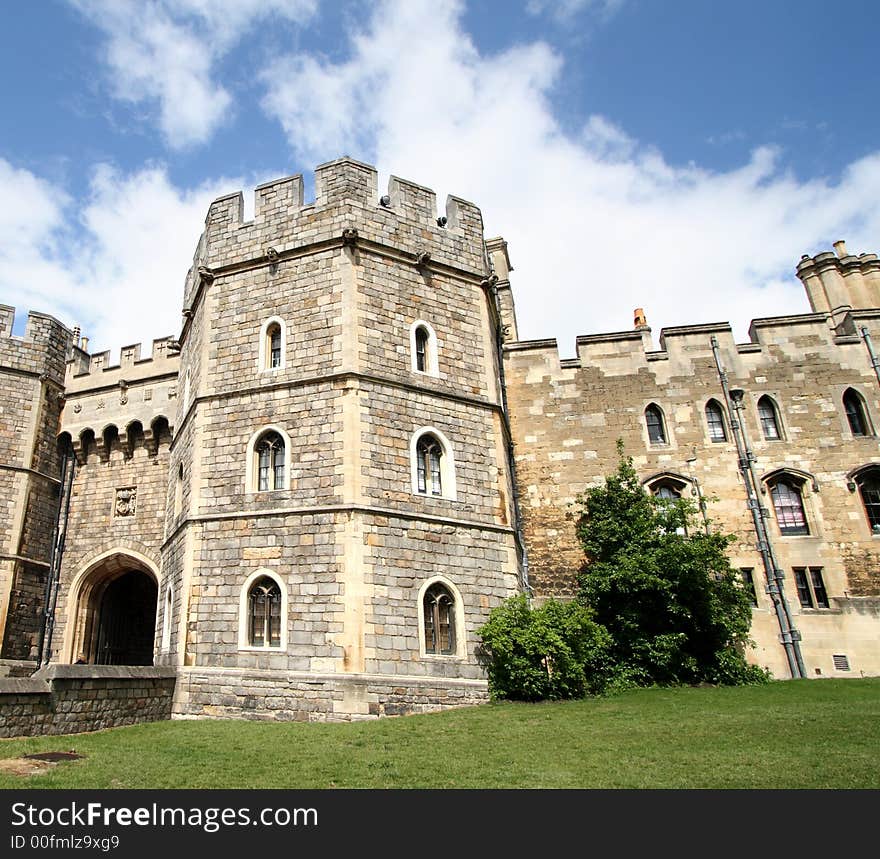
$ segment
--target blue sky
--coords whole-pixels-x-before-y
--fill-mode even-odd
[[[840,237],[854,253],[880,251],[880,147],[876,115],[877,63],[869,43],[880,19],[880,6],[866,0],[745,0],[726,4],[693,0],[532,0],[487,3],[394,1],[371,4],[309,0],[46,0],[4,7],[0,43],[0,302],[19,308],[19,327],[28,308],[48,312],[90,334],[92,348],[104,349],[178,333],[183,280],[210,200],[221,194],[252,186],[289,173],[304,173],[308,191],[314,166],[345,153],[378,166],[381,187],[392,173],[436,189],[441,210],[448,192],[480,204],[488,236],[503,235],[509,242],[521,337],[557,337],[562,355],[573,355],[575,335],[630,328],[633,307],[643,306],[656,336],[662,326],[729,320],[743,341],[750,318],[809,311],[793,271],[800,254],[826,250]]]

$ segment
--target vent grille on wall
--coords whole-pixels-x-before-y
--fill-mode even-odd
[[[834,669],[840,671],[849,671],[850,667],[847,655],[833,655],[833,661]]]

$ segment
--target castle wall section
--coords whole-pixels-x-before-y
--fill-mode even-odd
[[[687,495],[698,488],[704,497],[719,499],[709,505],[709,515],[738,539],[730,552],[734,567],[752,568],[759,602],[753,613],[754,660],[783,678],[788,673],[772,607],[764,590],[764,575],[728,420],[726,441],[712,441],[704,410],[710,398],[725,403],[710,340],[715,336],[731,388],[744,389],[746,431],[755,456],[757,473],[765,477],[782,468],[800,474],[809,534],[792,536],[780,533],[769,492],[762,495],[775,552],[785,575],[785,594],[803,638],[802,647],[809,675],[842,675],[832,656],[847,655],[850,672],[879,673],[880,657],[876,644],[880,589],[877,573],[880,549],[850,475],[856,468],[880,461],[877,435],[853,436],[842,402],[844,391],[853,387],[863,398],[872,427],[880,427],[880,391],[866,346],[860,337],[836,334],[822,313],[754,321],[751,344],[735,344],[728,325],[692,326],[662,331],[659,350],[652,349],[649,329],[578,338],[576,359],[559,362],[555,341],[509,343],[505,350],[505,367],[531,581],[538,596],[573,595],[583,556],[575,536],[578,495],[615,469],[617,439],[621,439],[642,480],[675,474]],[[793,569],[821,568],[830,603],[829,609],[800,608]],[[779,409],[781,439],[767,441],[758,420],[757,403],[763,395],[771,396]],[[667,442],[652,445],[645,425],[645,408],[653,402],[663,411]],[[849,319],[849,327],[866,325],[875,338],[879,329],[876,311],[863,311]]]
[[[0,305],[0,454],[0,629],[3,658],[34,661],[37,656],[54,526],[58,506],[59,464],[56,437],[63,400],[64,369],[71,333],[63,324],[44,314],[30,313],[23,337],[12,336],[15,309]]]
[[[85,596],[96,582],[132,568],[156,578],[160,568],[169,483],[169,449],[178,406],[178,357],[171,337],[153,341],[151,357],[141,357],[141,343],[121,348],[119,364],[111,364],[108,351],[89,355],[76,345],[67,366],[65,407],[61,418],[61,435],[69,437],[77,462],[72,489],[51,652],[52,661],[73,662],[89,658],[84,629],[96,607],[87,605]],[[155,639],[159,642],[162,612],[158,611]]]

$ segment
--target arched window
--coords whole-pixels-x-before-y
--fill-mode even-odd
[[[441,583],[435,583],[426,590],[423,599],[424,641],[425,653],[431,655],[451,655],[456,653],[456,632],[455,599],[450,591]]]
[[[660,408],[654,404],[650,404],[645,410],[645,418],[648,435],[649,440],[651,444],[665,444],[667,440],[663,414]]]
[[[448,498],[454,500],[456,496],[454,464],[451,448],[447,439],[435,428],[426,428],[415,433],[411,442],[412,470],[412,490],[414,494]]]
[[[285,442],[277,432],[271,431],[263,435],[255,447],[255,451],[257,458],[257,491],[270,491],[285,488]]]
[[[775,403],[771,397],[764,395],[758,401],[757,405],[759,421],[761,426],[762,432],[765,440],[781,440],[780,424],[777,407]]]
[[[280,586],[269,576],[262,576],[253,583],[249,589],[247,602],[248,620],[248,633],[247,638],[248,646],[253,647],[277,648],[281,646],[281,620],[282,598]]]
[[[418,326],[415,333],[416,357],[416,369],[421,372],[427,372],[427,353],[429,336],[427,330],[422,326]]]
[[[437,337],[430,324],[422,320],[418,320],[411,325],[410,330],[411,362],[411,369],[416,372],[434,376],[438,376],[437,347]]]
[[[880,468],[871,468],[864,471],[856,478],[856,482],[872,534],[880,536]]]
[[[425,434],[419,440],[417,446],[417,460],[418,492],[423,494],[442,495],[442,481],[441,464],[443,453],[442,448],[438,440],[429,434]]]
[[[713,442],[727,442],[727,432],[725,422],[723,409],[717,401],[713,399],[706,404],[705,411],[710,440]]]
[[[852,388],[848,388],[843,395],[843,403],[849,426],[854,437],[865,437],[874,435],[869,421],[863,399],[859,393]]]
[[[259,370],[264,371],[278,370],[284,366],[285,350],[285,324],[279,317],[272,317],[264,322],[260,331],[259,354]]]
[[[783,478],[776,481],[770,488],[771,497],[780,531],[784,535],[804,535],[809,534],[809,530],[802,498],[802,487],[791,479]]]

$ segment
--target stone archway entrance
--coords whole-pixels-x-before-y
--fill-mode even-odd
[[[93,567],[82,580],[76,605],[75,627],[71,661],[91,664],[114,665],[152,665],[157,606],[158,589],[155,575],[142,561],[123,554],[116,554],[104,559]]]

